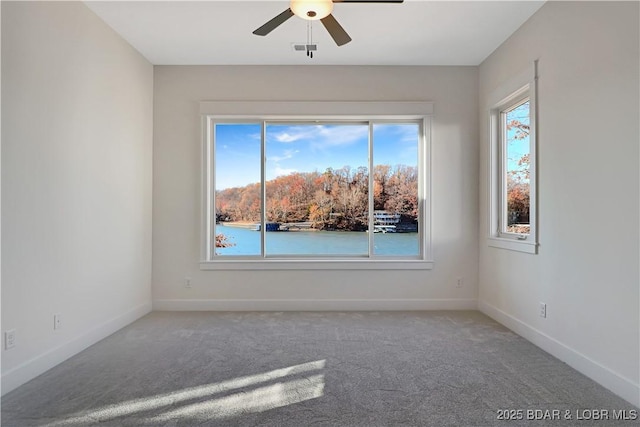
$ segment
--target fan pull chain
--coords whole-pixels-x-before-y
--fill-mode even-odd
[[[311,59],[313,59],[313,51],[310,50],[311,45],[312,47],[313,41],[312,26],[312,22],[310,19],[307,23],[307,39],[306,52],[307,56]]]
[[[310,20],[308,23],[307,46],[307,56],[310,58],[312,58],[312,53],[309,49],[310,46],[312,42],[312,23]]]

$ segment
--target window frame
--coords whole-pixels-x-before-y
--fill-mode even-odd
[[[537,80],[534,66],[534,74],[528,70],[519,74],[496,91],[491,98],[489,113],[489,173],[490,177],[489,190],[489,226],[488,246],[533,254],[537,254],[538,250],[537,217],[537,89]],[[530,127],[529,140],[529,177],[530,229],[528,234],[513,233],[503,230],[508,222],[506,201],[507,181],[507,149],[506,124],[504,118],[504,113],[525,102],[529,100],[529,123]]]
[[[431,169],[430,165],[431,147],[431,117],[433,113],[433,104],[428,102],[214,102],[201,102],[203,143],[202,148],[202,209],[200,270],[230,270],[247,269],[251,270],[344,269],[430,269],[434,267],[431,257]],[[312,123],[317,121],[337,123],[344,122],[369,122],[370,136],[374,123],[420,122],[422,144],[418,149],[420,227],[419,236],[422,253],[419,257],[388,257],[369,254],[365,257],[325,256],[243,256],[213,257],[213,234],[215,225],[214,178],[215,151],[213,137],[215,123],[261,123],[263,139],[267,123],[289,122]],[[262,160],[261,183],[263,195],[265,183],[264,167],[265,155],[263,145],[261,155]],[[373,163],[370,157],[368,168]]]

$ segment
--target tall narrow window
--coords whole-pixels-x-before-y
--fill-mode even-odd
[[[501,148],[503,153],[502,160],[502,181],[501,196],[502,214],[500,223],[501,233],[514,233],[520,238],[526,238],[530,232],[531,185],[530,162],[531,153],[530,132],[530,99],[526,97],[512,104],[501,112],[502,143]]]
[[[213,253],[233,256],[242,255],[248,256],[261,254],[261,243],[260,234],[252,231],[262,216],[261,189],[261,125],[257,123],[217,123],[214,129],[214,138],[217,142],[214,153],[215,168],[213,169],[215,186],[215,237],[212,241],[212,246],[216,246]],[[230,227],[231,222],[236,227]]]
[[[491,180],[490,227],[491,233],[488,245],[530,253],[537,253],[536,220],[535,127],[535,82],[531,82],[501,99],[490,111]]]
[[[373,125],[373,201],[374,255],[400,255],[415,256],[420,253],[419,234],[419,194],[418,190],[419,176],[418,159],[420,131],[417,123],[384,123]]]

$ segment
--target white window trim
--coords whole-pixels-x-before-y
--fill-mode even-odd
[[[311,101],[258,101],[254,102],[238,101],[204,101],[199,104],[202,118],[202,173],[201,210],[202,214],[201,227],[201,251],[200,270],[328,270],[381,269],[388,270],[433,269],[431,241],[431,119],[434,109],[433,103],[420,101],[410,102],[355,102]],[[326,259],[310,258],[301,259],[291,258],[257,258],[253,257],[218,260],[212,260],[208,236],[212,234],[215,218],[211,208],[212,180],[211,126],[212,120],[268,120],[281,119],[285,117],[296,120],[338,120],[342,119],[389,120],[424,120],[423,146],[419,150],[421,158],[420,183],[424,188],[418,191],[423,195],[421,203],[421,232],[423,253],[420,259],[376,258],[330,258]]]
[[[489,234],[487,240],[488,246],[532,254],[538,254],[537,209],[537,67],[537,60],[532,68],[520,73],[501,86],[490,96],[489,103],[489,207],[489,222],[488,226]],[[509,233],[501,232],[500,222],[503,211],[502,195],[503,189],[503,143],[501,133],[501,112],[516,101],[525,97],[529,97],[530,107],[530,207],[530,233],[524,237],[516,233]]]

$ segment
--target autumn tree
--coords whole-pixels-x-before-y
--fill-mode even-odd
[[[530,156],[528,152],[519,158],[515,168],[510,169],[507,173],[507,210],[509,215],[507,222],[510,231],[517,232],[526,232],[527,230],[515,225],[516,223],[525,224],[529,224],[530,212]],[[506,125],[507,131],[514,131],[513,135],[514,141],[523,140],[529,138],[530,134],[530,125],[519,119],[513,119],[508,121]]]
[[[235,244],[229,241],[227,236],[223,234],[217,234],[215,237],[215,247],[218,248],[224,248],[234,246]]]
[[[388,194],[387,184],[390,178],[391,166],[389,165],[375,165],[374,168],[373,175],[374,181],[373,185],[374,199],[374,209],[379,210],[385,209],[385,204],[387,200]]]
[[[265,183],[266,195],[265,211],[267,220],[281,223],[310,221],[317,229],[337,229],[354,230],[365,229],[368,225],[369,170],[363,166],[354,169],[349,166],[345,166],[339,169],[328,168],[325,172],[295,173],[277,177]],[[393,168],[389,165],[375,165],[373,179],[374,209],[401,213],[405,219],[416,219],[418,211],[418,171],[416,167],[400,165]],[[260,183],[255,183],[242,188],[232,188],[216,192],[216,217],[222,220],[235,221],[260,221]]]
[[[387,184],[387,188],[388,197],[384,204],[384,209],[391,212],[399,213],[406,217],[417,218],[418,214],[418,172],[417,168],[404,165],[398,165],[389,179]]]
[[[315,193],[312,203],[309,208],[309,221],[311,221],[316,228],[322,228],[330,221],[330,215],[333,211],[335,206],[334,199],[325,190],[318,189]]]

